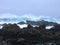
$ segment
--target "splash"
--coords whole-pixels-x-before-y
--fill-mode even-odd
[[[3,23],[17,23],[22,21],[26,22],[26,20],[35,21],[39,21],[43,20],[51,22],[55,22],[60,24],[60,20],[52,17],[44,16],[38,16],[31,14],[18,15],[7,13],[5,14],[1,14],[0,19],[0,24]]]

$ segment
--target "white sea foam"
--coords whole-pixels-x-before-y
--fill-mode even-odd
[[[27,24],[22,24],[24,25],[17,24],[20,28],[24,28],[28,26]]]
[[[19,15],[18,15],[7,13],[3,14],[0,14],[0,24],[3,23],[15,23],[23,21],[26,22],[26,20],[39,21],[43,20],[53,22],[59,23],[60,25],[60,20],[53,17],[45,16],[36,16],[32,14]]]
[[[54,27],[55,26],[46,26],[46,29],[50,29]]]

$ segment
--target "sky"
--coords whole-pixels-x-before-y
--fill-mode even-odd
[[[60,0],[0,0],[0,15],[6,15],[6,14],[9,16],[16,15],[21,16],[22,14],[22,16],[26,15],[30,15],[33,16],[31,15],[38,16],[48,16],[54,18],[60,19]],[[9,14],[10,15],[8,15],[8,14]]]

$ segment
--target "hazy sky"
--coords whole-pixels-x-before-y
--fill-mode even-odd
[[[44,16],[49,16],[53,17],[60,18],[60,0],[0,0],[0,16],[2,14],[6,14],[4,13],[8,14],[6,13],[17,15],[21,15],[28,14],[32,14],[38,16],[36,15],[41,16],[41,15]]]

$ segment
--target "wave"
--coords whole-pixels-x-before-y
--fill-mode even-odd
[[[0,17],[0,23],[15,23],[23,21],[26,22],[26,20],[35,21],[39,21],[43,20],[51,22],[55,22],[60,24],[60,20],[52,17],[44,16],[36,16],[32,14],[19,15],[9,14],[2,14]]]

